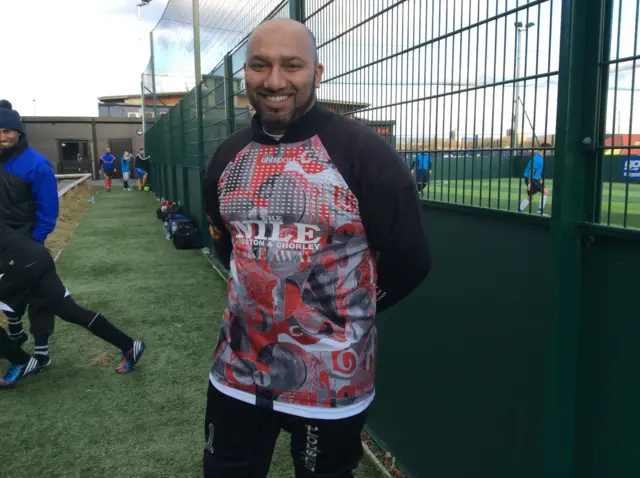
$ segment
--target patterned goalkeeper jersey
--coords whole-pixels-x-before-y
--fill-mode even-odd
[[[288,129],[280,140],[265,134],[258,115],[254,117],[252,126],[234,135],[219,148],[208,167],[204,191],[216,253],[229,269],[228,300],[211,369],[210,380],[220,391],[241,400],[299,416],[334,419],[354,415],[365,409],[373,399],[377,339],[375,313],[408,294],[427,274],[430,264],[427,241],[416,191],[408,171],[395,151],[369,128],[357,122],[327,112],[316,106]],[[388,277],[384,288],[382,276]]]

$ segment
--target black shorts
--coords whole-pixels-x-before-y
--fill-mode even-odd
[[[532,196],[543,191],[545,189],[540,181],[541,180],[533,179],[531,182],[531,186],[529,191],[528,192],[528,196]],[[525,183],[528,187],[529,185],[529,179],[525,177]]]
[[[209,382],[205,429],[204,478],[265,478],[269,470],[276,441],[282,429],[292,434],[290,448],[294,464],[296,478],[326,477],[339,478],[351,478],[363,455],[361,433],[366,421],[367,411],[348,418],[335,420],[326,420],[303,418],[258,407],[227,396],[219,391]]]
[[[29,316],[32,326],[32,333],[52,333],[54,315],[45,309],[45,305],[54,300],[64,298],[68,293],[66,289],[56,272],[53,259],[46,248],[30,238],[12,243],[0,256],[0,307],[11,316],[23,316],[28,304],[29,308]]]
[[[112,178],[114,174],[114,173],[113,169],[105,169],[103,170],[105,177]]]

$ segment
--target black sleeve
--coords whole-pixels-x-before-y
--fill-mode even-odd
[[[204,183],[204,195],[206,212],[215,252],[222,265],[228,270],[230,266],[230,259],[232,251],[232,245],[231,236],[221,216],[218,194],[218,182],[227,162],[222,160],[221,155],[222,148],[220,146],[209,163],[205,174]]]
[[[427,276],[431,268],[430,246],[416,186],[400,156],[392,146],[376,135],[371,135],[364,143],[359,159],[360,211],[370,246],[377,254],[377,311],[384,311],[410,294]]]

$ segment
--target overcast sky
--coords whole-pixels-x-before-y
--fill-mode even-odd
[[[2,24],[0,28],[0,42],[3,51],[0,79],[0,97],[8,99],[23,116],[33,115],[35,98],[38,116],[98,116],[98,96],[124,94],[140,93],[140,76],[149,61],[148,34],[162,14],[168,0],[153,0],[149,6],[142,9],[141,22],[137,16],[136,0],[0,0]]]

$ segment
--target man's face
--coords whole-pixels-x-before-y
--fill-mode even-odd
[[[19,134],[17,131],[8,129],[0,128],[0,150],[4,150],[13,148],[19,141]]]
[[[111,154],[111,152],[110,148],[106,148],[106,154]]]
[[[315,103],[315,88],[319,87],[323,72],[323,66],[315,63],[315,53],[312,41],[304,31],[286,26],[271,25],[262,27],[250,43],[245,66],[245,78],[248,98],[253,107],[261,115],[265,128],[269,133],[283,133],[287,126],[308,111]]]

